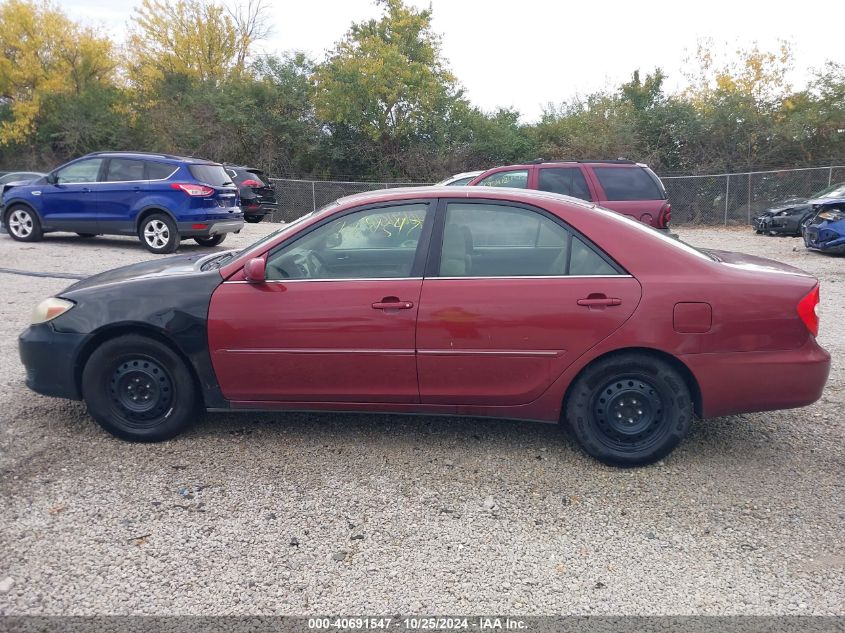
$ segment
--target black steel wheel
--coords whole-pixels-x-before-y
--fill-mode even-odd
[[[196,390],[192,376],[181,357],[166,345],[158,341],[140,335],[127,335],[106,341],[92,353],[83,371],[82,382],[83,396],[90,414],[104,429],[123,439],[139,441],[159,441],[169,439],[183,431],[191,422],[196,412]]]
[[[586,452],[604,463],[620,466],[636,466],[654,462],[669,454],[689,431],[693,417],[693,405],[689,389],[682,376],[668,363],[654,356],[630,353],[602,359],[587,367],[571,386],[566,400],[565,415],[577,439]]]

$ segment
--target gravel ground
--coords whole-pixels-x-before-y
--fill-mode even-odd
[[[693,244],[765,255],[814,272],[822,281],[822,343],[833,355],[832,376],[821,402],[801,410],[735,416],[698,422],[686,442],[660,465],[634,470],[610,469],[582,455],[568,435],[555,426],[467,419],[336,414],[211,414],[184,437],[159,445],[133,445],[111,438],[88,418],[83,404],[36,396],[25,389],[15,341],[36,302],[68,285],[67,280],[0,274],[4,286],[0,317],[0,614],[300,614],[323,613],[704,614],[845,614],[845,392],[845,333],[837,322],[845,313],[845,260],[806,252],[799,240],[756,236],[748,230],[682,229],[678,233]],[[152,257],[134,240],[102,237],[89,241],[49,235],[42,244],[25,245],[0,237],[4,267],[85,274]],[[245,244],[272,229],[272,224],[251,225],[224,245]]]

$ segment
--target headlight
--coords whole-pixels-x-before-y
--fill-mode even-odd
[[[63,314],[75,306],[74,302],[54,297],[51,297],[41,302],[33,311],[31,321],[32,324],[37,324],[49,321]]]

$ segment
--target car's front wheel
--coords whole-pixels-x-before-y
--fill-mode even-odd
[[[156,442],[173,438],[189,426],[197,411],[197,394],[192,377],[185,363],[172,349],[160,342],[140,335],[125,335],[106,341],[93,352],[84,368],[82,378],[82,391],[89,413],[105,430],[122,439],[134,441]]]
[[[172,219],[168,215],[156,213],[148,216],[141,221],[138,232],[139,238],[145,247],[151,252],[158,254],[165,254],[174,252],[177,248],[180,240],[176,226]]]
[[[199,244],[203,246],[210,247],[216,246],[223,242],[226,237],[226,233],[222,233],[207,237],[194,237],[193,239]]]
[[[610,357],[598,361],[586,368],[571,387],[567,397],[565,415],[579,443],[587,453],[606,464],[618,466],[637,466],[652,463],[668,455],[688,433],[693,419],[693,404],[688,386],[681,375],[668,362],[646,354],[629,353]]]
[[[17,205],[11,207],[5,212],[4,223],[11,237],[18,241],[28,242],[39,241],[43,236],[42,228],[37,214],[28,207],[21,205]]]

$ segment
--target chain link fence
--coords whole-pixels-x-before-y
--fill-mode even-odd
[[[289,222],[309,212],[316,210],[341,197],[376,190],[400,187],[427,185],[432,183],[406,182],[367,182],[345,181],[322,181],[287,179],[270,179],[274,186],[278,205],[272,216],[272,221],[279,222]]]
[[[672,224],[729,225],[749,224],[753,217],[776,202],[792,198],[807,198],[832,184],[845,181],[845,165],[819,168],[810,168],[699,176],[682,176],[660,177],[668,192],[672,208]]]
[[[728,225],[749,224],[752,217],[775,202],[789,198],[808,197],[832,184],[845,181],[845,166],[823,167],[696,176],[667,176],[661,178],[667,189],[672,207],[672,225]],[[278,206],[271,219],[276,222],[287,222],[319,208],[341,197],[368,191],[398,187],[428,185],[421,182],[379,182],[323,181],[286,179],[272,179],[276,192]]]

